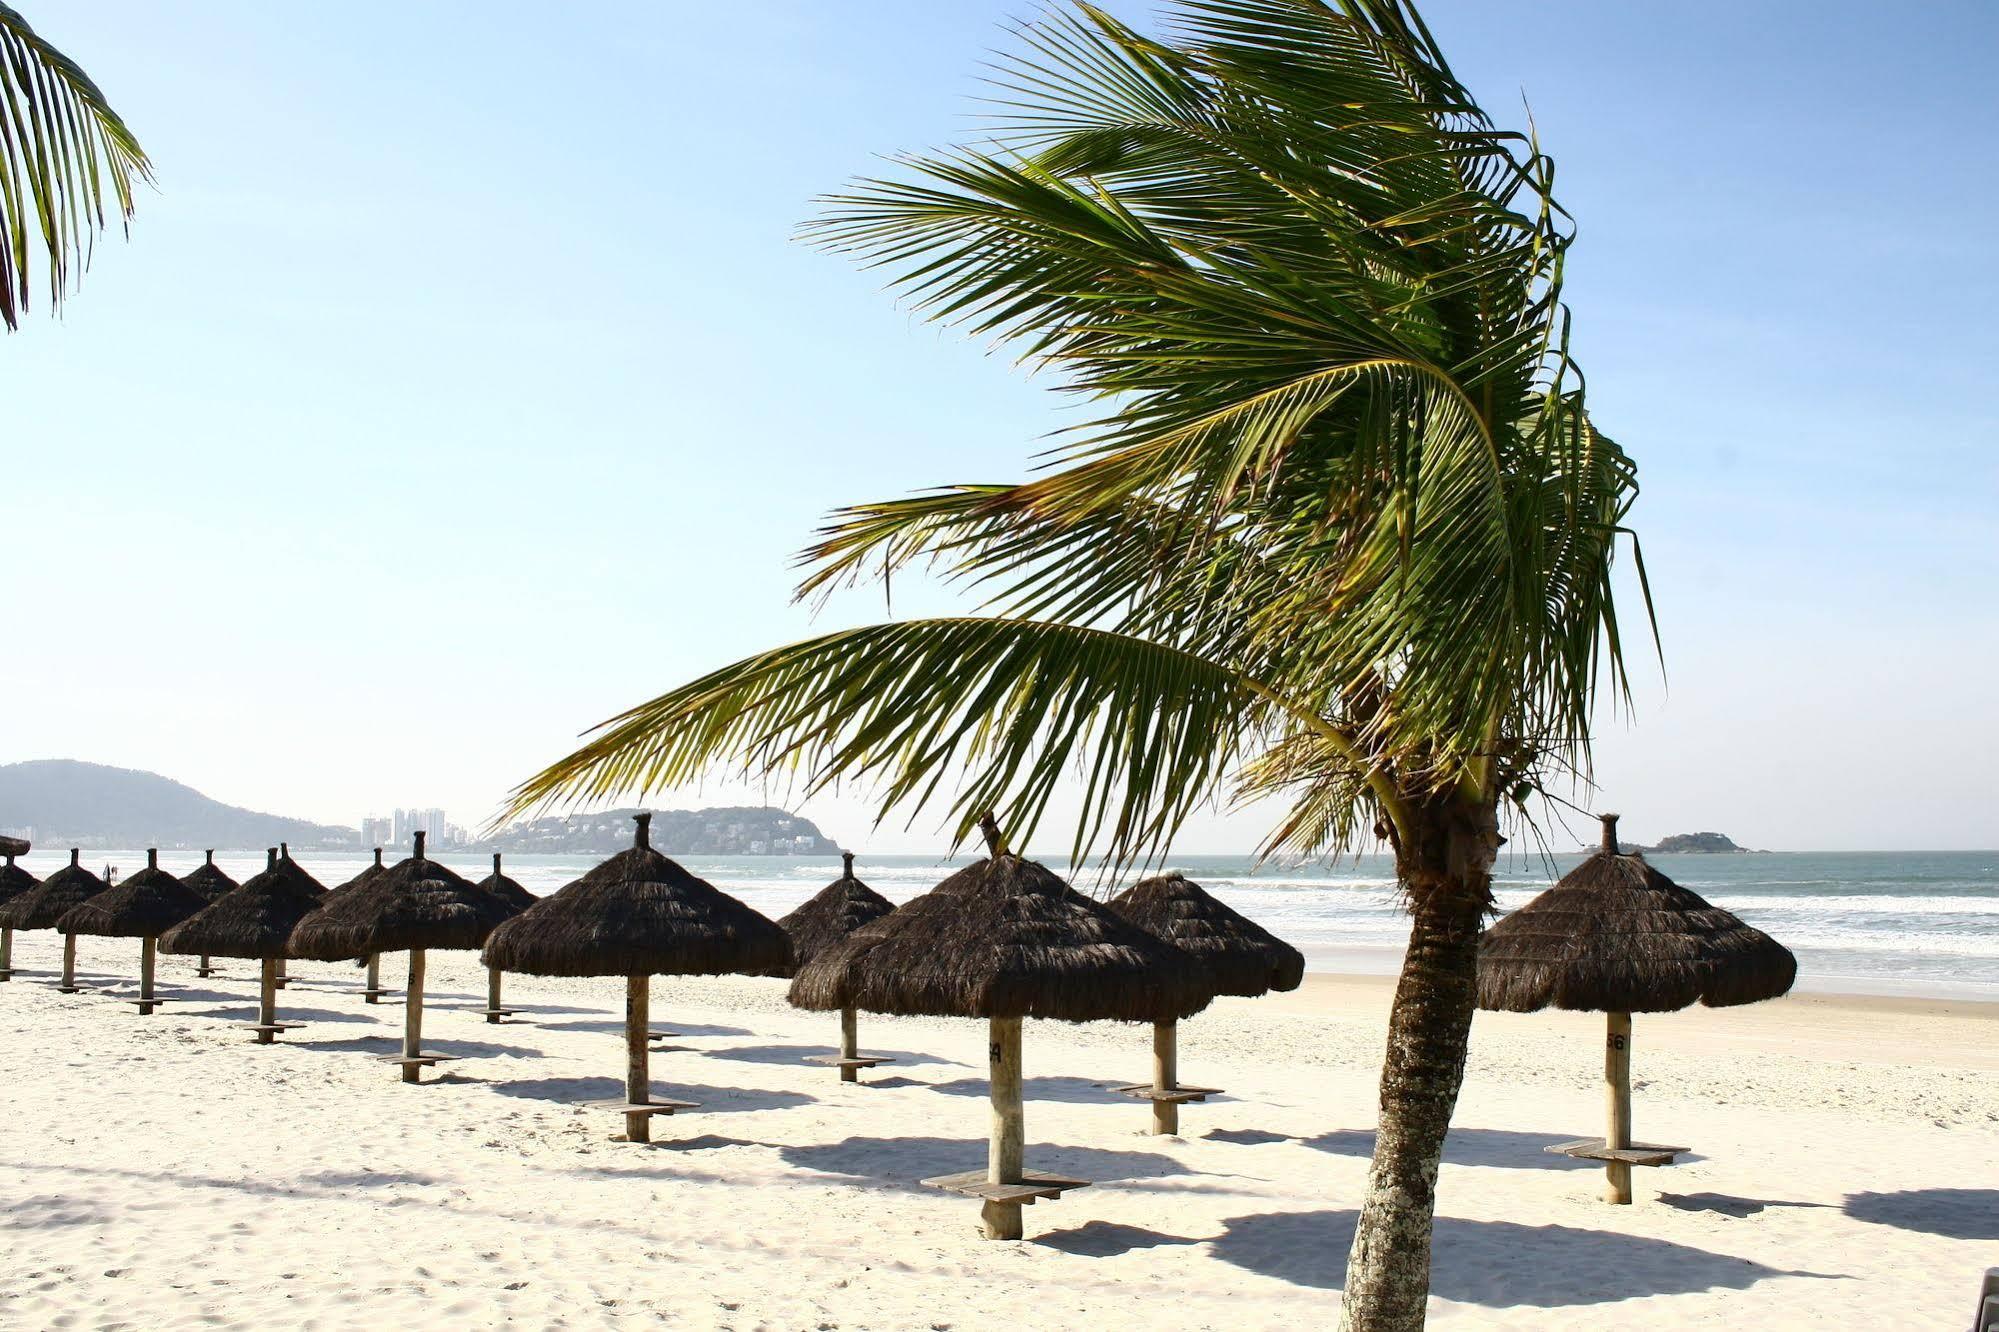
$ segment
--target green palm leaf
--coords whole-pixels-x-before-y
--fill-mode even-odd
[[[557,800],[585,800],[622,791],[646,792],[688,781],[726,762],[755,777],[795,774],[808,793],[844,779],[878,787],[884,811],[946,800],[962,839],[984,812],[998,810],[1018,845],[1030,839],[1059,781],[1073,774],[1085,778],[1085,823],[1076,833],[1077,851],[1102,830],[1121,848],[1155,845],[1210,791],[1245,740],[1288,719],[1267,690],[1226,666],[1169,645],[1068,625],[1018,620],[964,618],[908,621],[830,633],[726,667],[604,722],[587,745],[521,785],[513,794],[510,815]]]
[[[1099,411],[1046,455],[1041,475],[1010,485],[959,486],[840,512],[804,556],[803,596],[928,562],[979,596],[990,621],[918,621],[870,648],[953,676],[898,675],[894,716],[845,717],[857,734],[765,728],[770,717],[816,717],[834,689],[873,689],[832,647],[738,664],[761,692],[691,686],[625,717],[525,789],[539,795],[607,795],[620,783],[690,780],[706,761],[799,762],[815,783],[859,773],[878,778],[890,804],[948,797],[961,830],[985,800],[1037,818],[1066,763],[1091,791],[1076,843],[1126,856],[1159,849],[1198,796],[1240,792],[1291,800],[1272,843],[1296,851],[1354,845],[1382,814],[1452,791],[1477,802],[1554,769],[1586,770],[1589,705],[1602,670],[1624,685],[1609,569],[1636,486],[1628,458],[1590,425],[1560,299],[1568,220],[1551,195],[1552,167],[1528,138],[1495,128],[1451,72],[1412,10],[1392,0],[1183,0],[1162,42],[1085,3],[1021,29],[1022,52],[999,66],[992,147],[905,159],[897,176],[855,184],[805,230],[815,242],[879,268],[917,309],[1009,344]],[[1253,719],[1231,726],[1216,712],[1172,735],[1171,762],[1151,762],[1135,720],[1113,742],[1077,728],[1090,687],[1137,718],[1195,715],[1152,653],[1179,653],[1255,684]],[[1069,692],[1045,693],[1052,660],[967,635],[964,625],[1024,621],[1048,648],[1060,626],[1107,636],[1055,672]],[[1104,782],[1160,784],[1105,803]],[[939,787],[949,762],[973,762],[977,775]],[[966,696],[954,675],[968,661],[980,691]],[[709,738],[692,750],[669,727],[692,727]]]
[[[95,236],[113,215],[122,223],[132,215],[134,184],[151,179],[151,166],[138,142],[85,71],[39,36],[16,10],[0,3],[0,321],[14,329],[32,294],[31,258],[37,239],[45,257],[47,299],[53,309],[69,291],[77,268],[87,266]]]

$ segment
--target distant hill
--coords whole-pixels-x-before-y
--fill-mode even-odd
[[[242,849],[264,847],[283,841],[300,847],[329,849],[359,845],[357,830],[251,811],[217,802],[183,784],[157,774],[71,760],[38,760],[0,765],[0,829],[30,837],[39,846],[131,847],[156,845]]]
[[[1668,836],[1654,846],[1631,846],[1628,850],[1645,853],[1670,854],[1708,854],[1753,853],[1751,849],[1737,845],[1726,835],[1716,832],[1699,832]]]
[[[653,847],[667,854],[714,854],[837,855],[840,848],[807,819],[773,807],[724,807],[699,810],[655,810],[649,835]],[[575,815],[546,817],[514,825],[468,849],[523,854],[575,854],[610,855],[632,845],[634,808]]]

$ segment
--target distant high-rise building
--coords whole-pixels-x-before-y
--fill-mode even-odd
[[[360,831],[363,848],[392,845],[395,841],[395,826],[392,818],[369,816],[361,820]]]
[[[430,843],[442,846],[449,840],[445,812],[442,808],[399,808],[394,811],[392,832],[394,841],[400,845],[409,843],[416,832],[423,831]]]

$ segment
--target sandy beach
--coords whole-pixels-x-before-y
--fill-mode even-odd
[[[255,1008],[249,963],[198,982],[189,959],[162,960],[163,1012],[145,1019],[111,998],[134,990],[132,942],[82,939],[83,996],[56,994],[57,935],[17,935],[15,981],[0,987],[0,1066],[8,1118],[0,1155],[8,1260],[0,1274],[0,1326],[14,1328],[675,1327],[748,1329],[1080,1327],[1294,1328],[1330,1325],[1368,1154],[1388,982],[1315,975],[1295,994],[1221,1003],[1182,1027],[1182,1079],[1228,1090],[1182,1112],[1182,1138],[1145,1135],[1146,1109],[1107,1090],[1147,1072],[1143,1029],[1030,1022],[1026,1036],[1028,1165],[1091,1179],[1093,1186],[1029,1209],[1025,1242],[981,1242],[975,1203],[918,1185],[918,1179],[984,1163],[983,1029],[976,1023],[862,1016],[862,1049],[897,1057],[860,1086],[801,1059],[830,1048],[835,1023],[785,1006],[783,981],[740,978],[655,981],[653,1013],[688,1049],[654,1057],[654,1090],[702,1104],[657,1126],[651,1147],[613,1141],[623,1121],[579,1103],[616,1094],[623,1064],[617,983],[508,978],[520,1019],[496,1027],[477,1017],[485,978],[470,954],[434,954],[426,1044],[461,1058],[415,1088],[365,1056],[393,1048],[402,1009],[362,1004],[354,967],[295,963],[283,1013],[309,1025],[262,1049],[237,1027]],[[1639,1329],[1717,1325],[1959,1329],[1980,1272],[1999,1257],[1999,1004],[1806,995],[1744,1009],[1638,1019],[1635,1062],[1637,1136],[1693,1148],[1681,1165],[1639,1172],[1636,1206],[1599,1203],[1600,1172],[1542,1147],[1600,1131],[1600,1020],[1583,1014],[1483,1015],[1440,1187],[1432,1321],[1444,1327]]]

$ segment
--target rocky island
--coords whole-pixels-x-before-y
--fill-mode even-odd
[[[1717,832],[1706,831],[1672,835],[1651,846],[1628,846],[1629,851],[1651,854],[1755,854],[1752,849],[1737,845],[1727,836]]]
[[[841,849],[809,820],[774,807],[722,807],[696,810],[655,810],[651,826],[652,844],[664,854],[759,855],[837,855]],[[464,849],[519,854],[613,854],[631,845],[633,808],[574,815],[544,817],[512,825]]]

